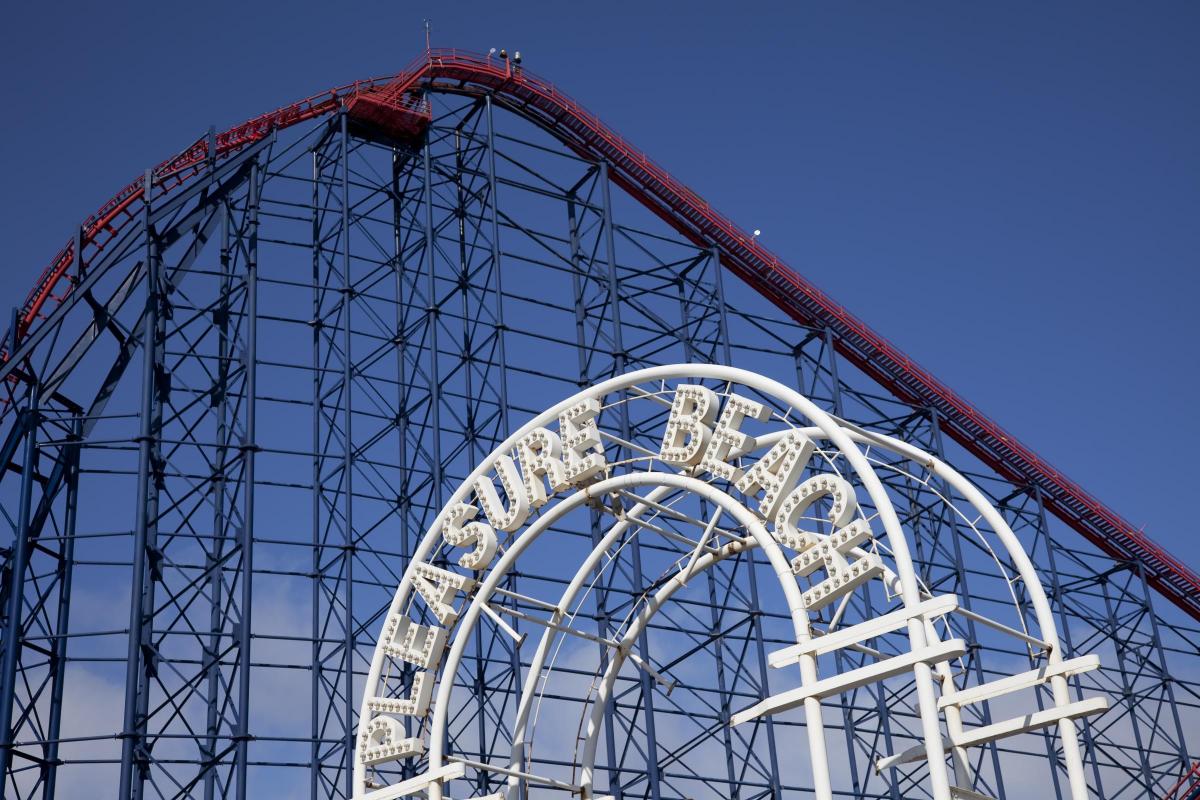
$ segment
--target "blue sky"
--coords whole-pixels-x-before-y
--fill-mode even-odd
[[[1195,567],[1191,501],[1200,428],[1196,413],[1200,215],[1200,5],[1185,3],[963,3],[453,2],[225,3],[14,3],[0,32],[0,60],[7,88],[0,122],[2,273],[0,308],[18,303],[75,224],[136,175],[215,125],[224,127],[327,87],[400,68],[423,47],[422,17],[433,18],[433,44],[485,51],[491,46],[522,50],[528,68],[553,80],[744,227],[762,229],[765,244],[1039,452]]]

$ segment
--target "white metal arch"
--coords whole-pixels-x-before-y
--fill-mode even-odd
[[[525,550],[559,518],[594,497],[602,496],[615,489],[647,486],[680,489],[692,492],[720,508],[750,533],[756,546],[762,549],[779,580],[798,642],[810,638],[808,621],[801,602],[801,594],[789,564],[780,547],[750,510],[729,495],[703,481],[688,476],[669,473],[635,473],[607,479],[573,495],[554,507],[551,513],[538,518],[504,555],[476,592],[456,634],[443,669],[451,675],[459,664],[471,630],[492,592]],[[430,735],[430,765],[434,769],[435,759],[444,757],[441,747],[446,719],[444,715],[435,719]],[[822,726],[809,725],[810,747],[817,746],[824,757],[824,744]],[[584,787],[590,790],[590,770],[595,755],[593,731],[589,730],[590,758],[584,759],[585,778]],[[439,683],[437,705],[443,708],[448,706],[452,682]],[[657,608],[653,606],[638,613],[633,628],[638,630]],[[624,660],[626,651],[618,651],[611,663],[620,665]],[[439,788],[431,786],[430,797],[439,800]],[[820,703],[814,700],[815,711],[819,723]],[[602,697],[596,700],[596,708],[603,701]]]
[[[466,500],[477,480],[490,472],[497,457],[508,452],[529,433],[550,423],[581,400],[606,397],[644,384],[693,378],[746,387],[790,410],[787,417],[799,414],[814,425],[795,429],[809,437],[829,441],[848,465],[871,500],[894,560],[896,585],[907,616],[906,626],[911,650],[916,653],[938,638],[931,621],[917,609],[925,599],[912,563],[906,535],[887,492],[859,445],[880,447],[914,462],[952,487],[985,518],[1028,587],[1041,638],[1048,646],[1049,677],[1056,707],[1069,705],[1069,692],[1053,615],[1031,562],[1008,525],[973,484],[943,462],[906,443],[860,429],[836,419],[787,386],[747,371],[723,366],[689,364],[646,369],[611,379],[555,405],[513,433],[463,482],[423,537],[389,607],[389,615],[401,613],[413,594],[413,564],[424,563],[439,546],[449,508]],[[780,582],[795,631],[802,688],[818,683],[817,660],[805,647],[814,635],[790,564],[758,515],[727,493],[693,475],[654,471],[611,476],[545,507],[489,569],[454,628],[446,658],[439,668],[436,695],[430,719],[427,781],[418,785],[434,800],[443,799],[441,778],[447,764],[442,741],[453,682],[440,676],[453,675],[472,631],[491,593],[524,552],[557,519],[595,497],[620,488],[653,487],[649,498],[665,491],[684,490],[717,506],[749,534],[745,547],[761,547]],[[953,798],[931,663],[919,660],[912,664],[923,738],[923,753],[899,753],[882,766],[924,758],[929,763],[929,790],[937,800]],[[832,798],[819,698],[807,696],[803,701],[817,798]],[[556,633],[550,628],[543,635],[522,691],[513,739],[512,769],[520,765],[535,686]],[[583,796],[590,796],[600,708],[628,648],[612,660],[593,707],[583,759]],[[1070,716],[1057,719],[1073,799],[1083,800],[1087,795],[1075,729]],[[641,609],[623,634],[628,642],[685,581],[670,580]],[[563,596],[572,599],[607,545],[621,536],[627,523],[618,521],[580,567]],[[383,638],[378,642],[366,684],[361,715],[363,725],[372,718],[367,703],[380,679],[385,659]],[[405,796],[409,787],[367,790],[365,764],[356,760],[356,795],[374,800]],[[962,733],[956,705],[943,703],[958,780],[962,780],[955,736]],[[768,449],[785,434],[758,436],[756,451]],[[690,568],[703,569],[720,559],[705,554]],[[944,683],[950,674],[943,661],[937,667]]]

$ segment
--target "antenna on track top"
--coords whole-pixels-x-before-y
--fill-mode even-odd
[[[423,20],[423,25],[425,37],[425,49],[428,54],[431,49],[431,20],[427,18]]]

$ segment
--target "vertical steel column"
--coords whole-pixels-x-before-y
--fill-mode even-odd
[[[466,119],[461,119],[453,130],[454,164],[453,180],[454,188],[453,216],[456,220],[457,258],[453,273],[461,303],[462,340],[459,349],[460,357],[467,364],[459,363],[464,383],[463,398],[466,428],[463,433],[469,449],[483,458],[488,452],[480,443],[477,412],[480,400],[475,389],[470,363],[473,359],[472,314],[470,304],[470,271],[467,247],[466,200],[463,187],[463,174],[462,135]],[[487,731],[486,660],[481,657],[474,659],[475,674],[471,690],[475,703],[475,719],[479,758],[484,759]],[[487,773],[480,772],[476,779],[476,791],[487,792]],[[480,653],[484,652],[482,629],[477,627],[474,632],[475,645]],[[451,373],[457,371],[452,366]]]
[[[851,725],[853,705],[846,693],[837,696],[842,712],[843,721],[842,725],[853,790],[857,794],[862,788],[855,750],[855,736]],[[845,416],[831,328],[825,327],[824,332],[824,342],[823,351],[826,356],[830,375],[831,393],[835,415],[841,419]],[[846,656],[840,648],[834,656],[839,672],[846,672]],[[798,372],[797,377],[798,381],[802,386],[803,380],[799,373],[800,361],[797,354],[796,362]]]
[[[147,170],[143,181],[144,203],[143,228],[146,239],[145,256],[147,279],[147,294],[142,347],[144,353],[138,449],[137,504],[131,585],[129,635],[126,659],[126,673],[119,793],[120,800],[140,797],[148,768],[142,742],[148,703],[148,679],[152,669],[153,649],[152,640],[153,580],[147,565],[148,555],[156,546],[157,492],[158,447],[160,404],[157,387],[160,364],[160,334],[162,323],[162,292],[161,259],[151,219],[152,170]]]
[[[489,452],[481,443],[477,426],[480,398],[475,390],[471,364],[474,359],[472,331],[473,317],[470,302],[470,269],[467,248],[466,218],[467,212],[463,181],[464,162],[462,152],[463,126],[466,120],[461,120],[454,130],[454,215],[457,220],[457,245],[458,257],[456,278],[461,301],[462,331],[461,358],[468,363],[461,365],[464,383],[464,396],[466,429],[464,434],[471,450],[481,458]],[[486,759],[485,745],[487,736],[486,658],[474,658],[475,673],[472,688],[476,709],[475,717],[479,759]],[[488,775],[480,770],[476,778],[476,791],[487,793]],[[479,654],[484,652],[482,627],[475,627],[474,638]]]
[[[431,150],[433,130],[428,128],[423,146],[423,200],[425,211],[424,247],[427,270],[425,316],[428,336],[430,411],[428,430],[432,430],[431,441],[432,456],[431,471],[432,484],[429,502],[432,507],[440,507],[443,490],[443,473],[444,467],[441,450],[441,419],[442,391],[439,364],[439,341],[438,330],[440,309],[437,302],[436,263],[436,235],[433,219],[433,176]]]
[[[432,485],[429,504],[435,508],[440,506],[443,492],[444,466],[441,450],[441,423],[442,390],[440,374],[438,329],[440,310],[437,299],[437,284],[436,233],[433,217],[433,173],[431,152],[433,131],[431,126],[426,131],[423,147],[423,181],[422,194],[425,211],[424,241],[425,259],[427,268],[425,317],[428,338],[430,410],[428,431],[432,431],[430,444],[432,449],[431,470]],[[442,744],[449,753],[448,741]]]
[[[414,535],[409,527],[409,515],[412,504],[409,476],[407,391],[411,388],[406,378],[405,352],[407,348],[404,307],[405,288],[404,275],[406,268],[402,233],[403,221],[400,181],[402,161],[399,151],[393,147],[391,181],[393,225],[393,255],[396,299],[395,306],[395,328],[393,341],[396,357],[397,378],[396,391],[396,421],[398,440],[398,463],[400,470],[397,503],[400,525],[400,539],[401,569],[407,569],[411,558]],[[416,768],[407,759],[401,762],[402,778],[407,779],[416,775]],[[406,715],[402,720],[406,737],[413,735],[414,720]]]
[[[589,373],[590,357],[586,334],[586,324],[587,312],[584,291],[582,256],[575,197],[573,193],[567,195],[567,213],[570,259],[572,266],[572,282],[577,351],[579,366],[579,375],[576,383],[581,388],[587,385],[592,377]]]
[[[714,246],[710,250],[716,299],[718,306],[718,321],[721,346],[722,364],[733,365],[728,324],[728,307],[726,303],[719,249]],[[773,800],[781,800],[783,794],[774,721],[769,715],[764,722],[770,770],[771,796]],[[752,613],[752,622],[756,655],[759,665],[758,678],[765,697],[769,689],[768,661],[761,617],[759,613]],[[754,549],[747,556],[751,561],[748,577],[752,603],[755,608],[759,608],[759,591]]]
[[[321,719],[319,699],[323,690],[321,679],[322,660],[321,643],[324,633],[320,618],[322,584],[321,543],[322,448],[321,435],[321,390],[322,370],[320,345],[322,332],[321,297],[322,293],[320,269],[322,249],[320,191],[321,167],[320,154],[315,145],[312,152],[312,202],[311,257],[313,302],[312,321],[312,442],[313,450],[311,504],[312,526],[311,534],[312,542],[311,653],[312,662],[310,702],[311,726],[310,775],[310,800],[323,800],[319,789],[321,749]]]
[[[342,207],[341,228],[343,287],[342,295],[343,351],[343,427],[344,443],[342,484],[344,493],[344,549],[342,555],[344,570],[345,589],[344,660],[345,670],[343,678],[344,702],[343,716],[345,749],[345,789],[347,799],[353,794],[354,724],[353,660],[355,649],[355,633],[353,615],[353,573],[355,545],[353,519],[353,489],[354,449],[352,431],[352,383],[354,372],[352,360],[351,308],[354,291],[351,273],[350,234],[348,117],[344,109],[340,112],[341,203]]]
[[[430,410],[428,430],[432,431],[431,441],[432,457],[431,470],[432,486],[429,502],[431,507],[441,507],[444,467],[441,450],[441,417],[442,391],[439,367],[439,343],[438,330],[440,310],[438,306],[436,292],[436,236],[433,219],[432,183],[433,179],[431,151],[433,127],[427,129],[423,150],[423,201],[425,208],[424,248],[427,267],[427,293],[425,313],[428,338]]]
[[[30,552],[30,519],[33,480],[38,452],[37,447],[37,430],[39,422],[38,393],[36,385],[31,392],[27,408],[22,412],[20,425],[24,428],[25,445],[21,471],[20,502],[14,544],[10,559],[11,569],[9,577],[7,618],[3,643],[3,657],[0,675],[0,738],[0,800],[7,797],[7,782],[12,766],[14,739],[14,727],[12,719],[17,671],[22,643],[22,625],[24,606],[24,587]]]
[[[614,357],[613,375],[621,375],[626,371],[627,357],[624,347],[621,320],[621,310],[615,252],[615,241],[612,217],[609,166],[606,161],[600,161],[599,166],[599,178],[602,202],[602,220],[605,240],[609,302],[609,308],[613,333]],[[627,437],[629,432],[623,430],[623,435]]]
[[[1189,755],[1173,687],[1174,681],[1166,661],[1165,649],[1163,645],[1158,617],[1154,611],[1144,564],[1138,561],[1137,570],[1142,586],[1142,591],[1147,615],[1150,621],[1152,640],[1163,679],[1164,689],[1167,695],[1177,738],[1181,769],[1184,774],[1191,768],[1192,761]]]
[[[1023,625],[1028,625],[1034,614],[1029,598],[1029,591],[1024,581],[1013,582],[1012,590]],[[1057,743],[1059,727],[1056,725],[1043,728],[1035,734],[1042,739],[1047,761],[1052,764],[1057,763]],[[1046,698],[1048,694],[1054,694],[1052,690],[1040,685],[1033,692],[1038,711],[1044,711],[1046,707]],[[1057,769],[1052,768],[1049,773],[1054,792],[1054,797],[1060,800],[1063,796],[1062,780]],[[1038,668],[1039,656],[1031,649],[1026,649],[1028,664],[1032,668]],[[1023,494],[1023,490],[1017,489],[1001,502],[1006,505],[1010,498]],[[1049,532],[1040,528],[1036,530],[1034,548],[1037,536],[1049,537]],[[1014,517],[1019,520],[1022,509],[1013,509]],[[964,597],[964,609],[967,601]]]
[[[503,433],[507,434],[511,432],[507,386],[506,324],[504,318],[503,287],[501,265],[501,254],[498,215],[498,190],[496,170],[493,106],[490,95],[485,96],[487,122],[488,172],[490,207],[490,214],[493,286],[496,299],[496,331],[500,378],[499,385],[500,409]]]
[[[19,326],[20,312],[18,306],[12,306],[10,310],[10,323],[5,340],[5,345],[10,353],[16,353],[19,339]]]
[[[621,770],[618,764],[615,725],[615,692],[609,694],[605,700],[604,714],[606,755],[608,762],[609,793],[617,800],[623,800],[625,793],[621,780]],[[596,586],[596,618],[598,634],[601,640],[609,639],[608,587],[604,582],[602,565],[596,564],[593,581]],[[592,544],[593,548],[598,547],[603,536],[601,529],[599,512],[594,510],[589,513]],[[605,674],[609,665],[608,645],[602,640],[599,645],[600,651],[599,674]]]
[[[74,263],[75,273],[73,277],[75,285],[79,285],[86,276],[86,267],[82,255],[84,230],[82,225],[76,227],[74,239]]]
[[[845,412],[841,389],[840,375],[838,370],[836,350],[834,344],[834,336],[831,328],[825,327],[823,331],[823,345],[827,360],[831,386],[831,396],[835,413],[839,418],[843,418]]]
[[[260,178],[258,158],[251,165],[247,201],[246,296],[245,327],[246,345],[244,353],[245,385],[244,394],[245,414],[244,439],[240,446],[243,469],[243,515],[240,542],[241,554],[240,585],[241,622],[238,633],[238,722],[236,736],[236,800],[244,800],[247,796],[247,782],[251,673],[254,542],[256,480],[255,465],[258,446],[256,437],[258,284],[257,273]]]
[[[578,386],[585,386],[590,380],[586,322],[587,314],[584,289],[582,258],[575,198],[573,192],[567,195],[567,216],[573,291],[577,354],[579,367]],[[617,764],[615,730],[615,698],[611,692],[606,699],[604,708],[605,748],[609,785],[608,790],[616,800],[623,800],[624,793]],[[601,639],[608,639],[608,615],[607,611],[608,591],[604,585],[602,571],[597,566],[594,579],[597,589],[595,594],[597,633]],[[593,510],[589,513],[592,544],[595,548],[602,539],[599,513]],[[600,662],[600,674],[604,674],[608,668],[609,660],[607,645],[602,642],[599,646]],[[526,783],[521,781],[522,793],[527,793]]]
[[[730,720],[732,715],[731,699],[728,690],[725,672],[724,652],[725,646],[722,636],[718,635],[722,629],[723,620],[717,606],[722,605],[719,598],[714,567],[705,570],[710,610],[710,619],[713,627],[716,668],[717,689],[720,699],[719,718],[722,746],[724,750],[729,797],[733,800],[741,798],[740,785],[737,778]],[[702,514],[710,513],[706,503],[701,503]]]
[[[1055,558],[1055,543],[1050,533],[1040,488],[1034,485],[1029,491],[1036,505],[1039,531],[1046,544],[1049,572],[1051,580],[1051,595],[1058,620],[1058,624],[1061,641],[1068,653],[1073,652],[1071,628],[1066,608],[1061,581]],[[1106,797],[1104,789],[1089,718],[1085,716],[1081,720],[1083,727],[1083,738],[1085,745],[1085,757],[1092,767],[1094,788],[1099,797]],[[1078,699],[1083,699],[1082,684],[1080,676],[1076,675],[1071,678]]]
[[[1149,761],[1150,754],[1146,751],[1141,729],[1137,716],[1138,704],[1126,664],[1127,643],[1122,636],[1119,621],[1110,596],[1108,575],[1102,575],[1099,580],[1111,639],[1117,655],[1117,665],[1121,680],[1122,693],[1135,742],[1135,751],[1141,774],[1142,783],[1147,797],[1154,797],[1154,782]],[[1125,568],[1134,569],[1134,564],[1127,564]]]
[[[83,433],[82,418],[72,420],[69,442],[64,449],[65,467],[65,497],[63,530],[58,569],[59,600],[56,627],[58,634],[53,644],[50,668],[56,673],[51,692],[46,762],[43,766],[44,781],[43,786],[44,797],[53,800],[56,794],[63,701],[67,660],[70,603],[73,579],[75,536],[77,520],[80,461],[80,445]]]
[[[439,343],[438,330],[440,310],[437,303],[436,270],[436,238],[433,218],[431,141],[432,133],[432,128],[427,132],[423,150],[424,177],[423,196],[425,211],[425,245],[427,270],[427,293],[426,324],[428,328],[430,363],[430,427],[434,432],[432,439],[433,458],[431,468],[433,480],[433,489],[430,501],[434,507],[440,506],[443,486],[443,466],[440,443],[440,413],[442,404],[439,365]]]
[[[496,160],[495,127],[492,98],[490,94],[484,96],[487,131],[487,167],[489,220],[491,232],[492,291],[495,299],[495,332],[498,362],[492,366],[498,373],[498,390],[501,425],[501,438],[511,432],[507,376],[508,364],[506,345],[506,327],[504,313],[504,302],[499,220],[499,202]],[[510,648],[510,656],[514,687],[520,688],[523,684],[519,644],[513,643]],[[528,792],[524,782],[518,782],[518,797],[514,800],[525,800]],[[517,578],[514,574],[506,580],[507,588],[512,591],[518,591]],[[514,630],[520,633],[520,620],[515,618],[511,622]]]
[[[830,401],[836,416],[843,419],[845,411],[838,361],[832,330],[826,326],[819,333],[815,331],[800,344],[796,345],[793,352],[797,377],[803,395],[802,357],[804,344],[809,341],[818,340],[822,343],[820,354],[825,360],[825,368],[829,375],[830,391]],[[880,718],[886,752],[895,752],[892,735],[889,710],[885,700],[886,688],[877,687],[873,690],[868,690],[868,694],[873,694],[876,702],[876,712]],[[901,800],[899,785],[894,771],[889,770],[886,778],[892,800]],[[863,594],[867,618],[876,616],[870,593]],[[847,731],[847,751],[853,753],[853,731]],[[839,651],[837,661],[839,668],[844,668],[844,655]],[[843,714],[847,716],[850,710],[843,699]],[[857,788],[858,782],[858,773],[855,767],[853,780]],[[816,370],[814,370],[814,389],[816,386]],[[820,365],[820,357],[815,361]]]
[[[470,305],[470,271],[467,240],[466,199],[463,184],[464,163],[462,150],[463,126],[467,120],[461,120],[454,130],[453,136],[454,154],[454,200],[453,213],[457,223],[457,257],[455,279],[461,303],[462,340],[460,350],[462,360],[468,363],[474,361],[472,329],[473,316]],[[474,452],[481,458],[489,452],[480,445],[477,427],[478,418],[477,414],[480,399],[474,389],[474,377],[469,367],[463,368],[465,417],[466,423],[465,437]]]
[[[224,585],[222,564],[228,523],[226,512],[226,484],[225,473],[228,468],[228,410],[230,345],[229,336],[230,304],[229,300],[231,285],[229,235],[230,214],[228,204],[221,203],[221,225],[219,298],[214,320],[217,334],[217,360],[214,390],[217,394],[215,464],[211,480],[214,542],[206,561],[206,568],[209,572],[210,610],[210,633],[206,650],[203,654],[207,676],[207,703],[206,738],[201,755],[209,765],[204,774],[204,800],[214,800],[217,789],[217,771],[214,763],[218,749],[221,716],[220,701],[221,685],[220,674],[224,616],[222,598]]]
[[[947,504],[954,499],[953,490],[944,478],[937,478],[938,492],[946,499],[941,508],[942,526],[949,528],[959,597],[963,607],[968,611],[973,611],[973,601],[968,588],[968,578],[959,537],[957,521]],[[931,427],[932,452],[938,458],[946,462],[938,412],[935,408],[927,408]],[[1003,775],[996,743],[992,742],[987,745],[996,779],[997,800],[1006,800]],[[981,652],[977,650],[972,655],[975,677],[980,686],[987,682],[983,669]],[[966,619],[968,642],[979,642],[974,619]],[[982,715],[985,726],[993,722],[989,700],[982,703]],[[1062,796],[1056,769],[1053,773],[1056,794]],[[972,789],[967,784],[961,788]]]
[[[624,345],[621,320],[621,305],[616,261],[609,172],[607,161],[600,161],[599,174],[606,253],[610,317],[613,332],[614,358],[613,375],[620,375],[626,371],[628,357]],[[646,734],[647,756],[647,773],[650,800],[661,800],[661,779],[658,763],[658,748],[653,696],[654,684],[646,670],[639,670],[639,681],[644,702],[643,711]],[[640,538],[635,532],[631,549],[632,570],[637,584],[634,590],[643,591],[645,578],[642,563]],[[651,663],[648,632],[644,629],[638,635],[638,650],[646,663]],[[626,405],[620,405],[621,436],[626,442],[631,440],[631,428]]]
[[[725,645],[721,633],[724,626],[723,614],[717,609],[723,604],[719,601],[715,566],[705,571],[716,667],[717,692],[720,698],[719,715],[719,724],[726,765],[729,798],[739,800],[741,793],[735,767],[735,759],[730,722],[732,711],[730,695],[728,691],[724,658]],[[684,276],[677,276],[675,280],[680,306],[681,328],[686,362],[699,361],[692,335],[685,286],[686,282]],[[701,501],[700,508],[703,519],[710,512],[706,501]]]
[[[751,562],[749,580],[752,606],[756,609],[752,613],[752,622],[754,629],[756,654],[759,667],[758,681],[763,688],[764,697],[769,691],[768,661],[761,619],[761,614],[757,611],[761,606],[758,583],[755,575],[756,565]],[[783,792],[775,730],[773,720],[769,718],[764,722],[767,741],[769,762],[771,771],[770,781],[773,800],[782,800]],[[750,550],[750,557],[752,558],[756,550]]]
[[[686,282],[684,277],[680,275],[674,278],[680,306],[680,321],[681,339],[684,349],[684,360],[688,363],[692,363],[698,360],[695,346],[692,335],[685,286]]]
[[[728,313],[723,282],[723,269],[720,259],[720,252],[718,248],[713,247],[709,250],[712,267],[715,292],[718,308],[718,330],[721,341],[722,363],[726,365],[732,365],[731,350],[728,321]]]

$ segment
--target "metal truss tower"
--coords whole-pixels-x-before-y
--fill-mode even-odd
[[[0,500],[4,531],[0,675],[2,798],[69,797],[115,785],[121,798],[348,797],[359,699],[384,612],[418,539],[461,480],[514,429],[555,400],[634,368],[687,361],[743,366],[792,386],[833,414],[941,454],[982,486],[1034,558],[1070,649],[1101,654],[1103,668],[1071,679],[1076,693],[1108,696],[1110,710],[1081,724],[1086,773],[1097,798],[1196,798],[1200,787],[1200,583],[1194,574],[1051,468],[785,266],[560,91],[504,60],[432,50],[398,76],[346,86],[198,140],[178,156],[148,171],[82,224],[11,319],[0,367]],[[768,692],[765,660],[776,622],[753,609],[754,568],[710,571],[706,600],[671,622],[705,664],[668,690],[643,672],[614,701],[603,767],[618,798],[804,796],[805,785],[790,764],[802,721],[780,720],[730,734],[729,715]],[[932,502],[950,489],[896,477],[889,489],[903,497],[922,581],[978,610],[1023,598],[1020,582],[988,580],[963,524]],[[872,770],[877,757],[894,751],[913,698],[876,687],[827,706],[845,762],[839,797],[922,798],[915,770]],[[458,711],[452,750],[485,762],[529,654],[501,638],[480,643],[462,677],[474,699]],[[977,790],[997,799],[1030,796],[1019,775],[1028,758],[1056,764],[1061,744],[1051,729],[988,747]],[[653,577],[650,568],[608,576],[593,616],[601,639]],[[973,650],[962,669],[994,676],[1037,666],[1035,651],[1008,642]],[[553,564],[513,581],[556,581]],[[648,636],[641,656],[663,664]],[[1065,796],[1056,778],[1040,796]]]

